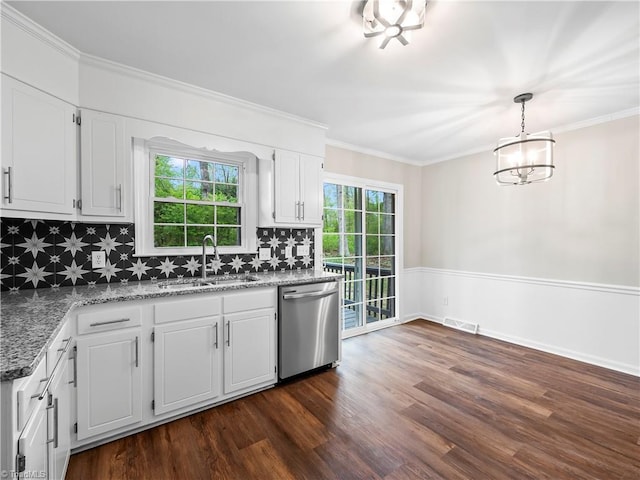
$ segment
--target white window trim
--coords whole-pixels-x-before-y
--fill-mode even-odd
[[[395,261],[395,289],[396,307],[395,316],[389,319],[379,321],[369,325],[365,325],[347,330],[341,330],[342,338],[344,339],[391,326],[400,323],[403,297],[400,287],[400,269],[403,264],[403,243],[402,239],[404,211],[404,197],[403,193],[404,187],[402,184],[398,184],[351,176],[331,173],[325,173],[323,177],[323,183],[331,183],[343,185],[359,187],[359,188],[392,193],[396,195],[395,215],[396,219],[396,223],[395,246],[396,250]],[[323,262],[323,243],[322,245],[323,234],[316,235],[316,251],[320,252],[320,269]]]
[[[239,189],[241,212],[241,246],[220,246],[218,250],[220,254],[236,254],[255,253],[257,249],[257,207],[255,199],[257,195],[257,156],[248,152],[221,152],[205,148],[195,148],[167,138],[156,137],[149,139],[132,138],[135,188],[135,249],[134,256],[171,256],[202,255],[202,246],[160,248],[153,246],[153,182],[151,152],[168,154],[198,159],[215,160],[242,165],[242,179]]]

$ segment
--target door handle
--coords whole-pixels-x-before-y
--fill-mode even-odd
[[[137,335],[135,338],[135,366],[136,368],[139,367],[139,338]]]
[[[294,293],[288,294],[284,294],[282,298],[285,300],[290,300],[294,299],[326,297],[338,293],[334,288],[333,290],[324,291],[320,291],[305,293],[300,293],[298,294]]]
[[[227,346],[230,346],[230,321],[227,321]]]
[[[301,216],[301,220],[304,220],[305,216],[305,202],[301,202],[301,212],[302,210]]]
[[[215,340],[214,345],[217,350],[218,348],[218,322],[216,322],[215,325]]]

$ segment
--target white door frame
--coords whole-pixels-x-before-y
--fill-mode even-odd
[[[399,184],[339,174],[325,172],[322,183],[332,183],[356,187],[368,190],[384,191],[395,194],[396,198],[395,209],[395,263],[394,267],[395,287],[395,316],[389,319],[378,321],[370,325],[364,324],[363,326],[345,330],[341,329],[343,339],[395,325],[400,322],[401,299],[402,295],[400,288],[400,268],[403,263],[403,244],[400,240],[400,235],[403,231],[403,185]],[[319,265],[322,269],[323,257],[323,229],[319,229],[321,233],[316,236],[316,251],[320,253]],[[363,296],[363,307],[366,313],[366,303]],[[361,235],[365,243],[365,231]],[[365,251],[363,247],[363,263]],[[363,216],[365,211],[363,202]]]

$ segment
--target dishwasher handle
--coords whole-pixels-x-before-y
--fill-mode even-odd
[[[312,292],[304,293],[299,293],[283,294],[283,300],[289,300],[306,298],[317,297],[324,297],[339,293],[337,289],[331,289],[333,290],[328,290]]]

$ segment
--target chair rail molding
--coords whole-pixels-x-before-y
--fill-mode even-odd
[[[441,324],[447,316],[479,325],[479,334],[630,374],[640,377],[640,286],[614,285],[434,268],[419,267],[403,270],[406,300],[410,308],[405,310],[404,321],[422,317]]]

